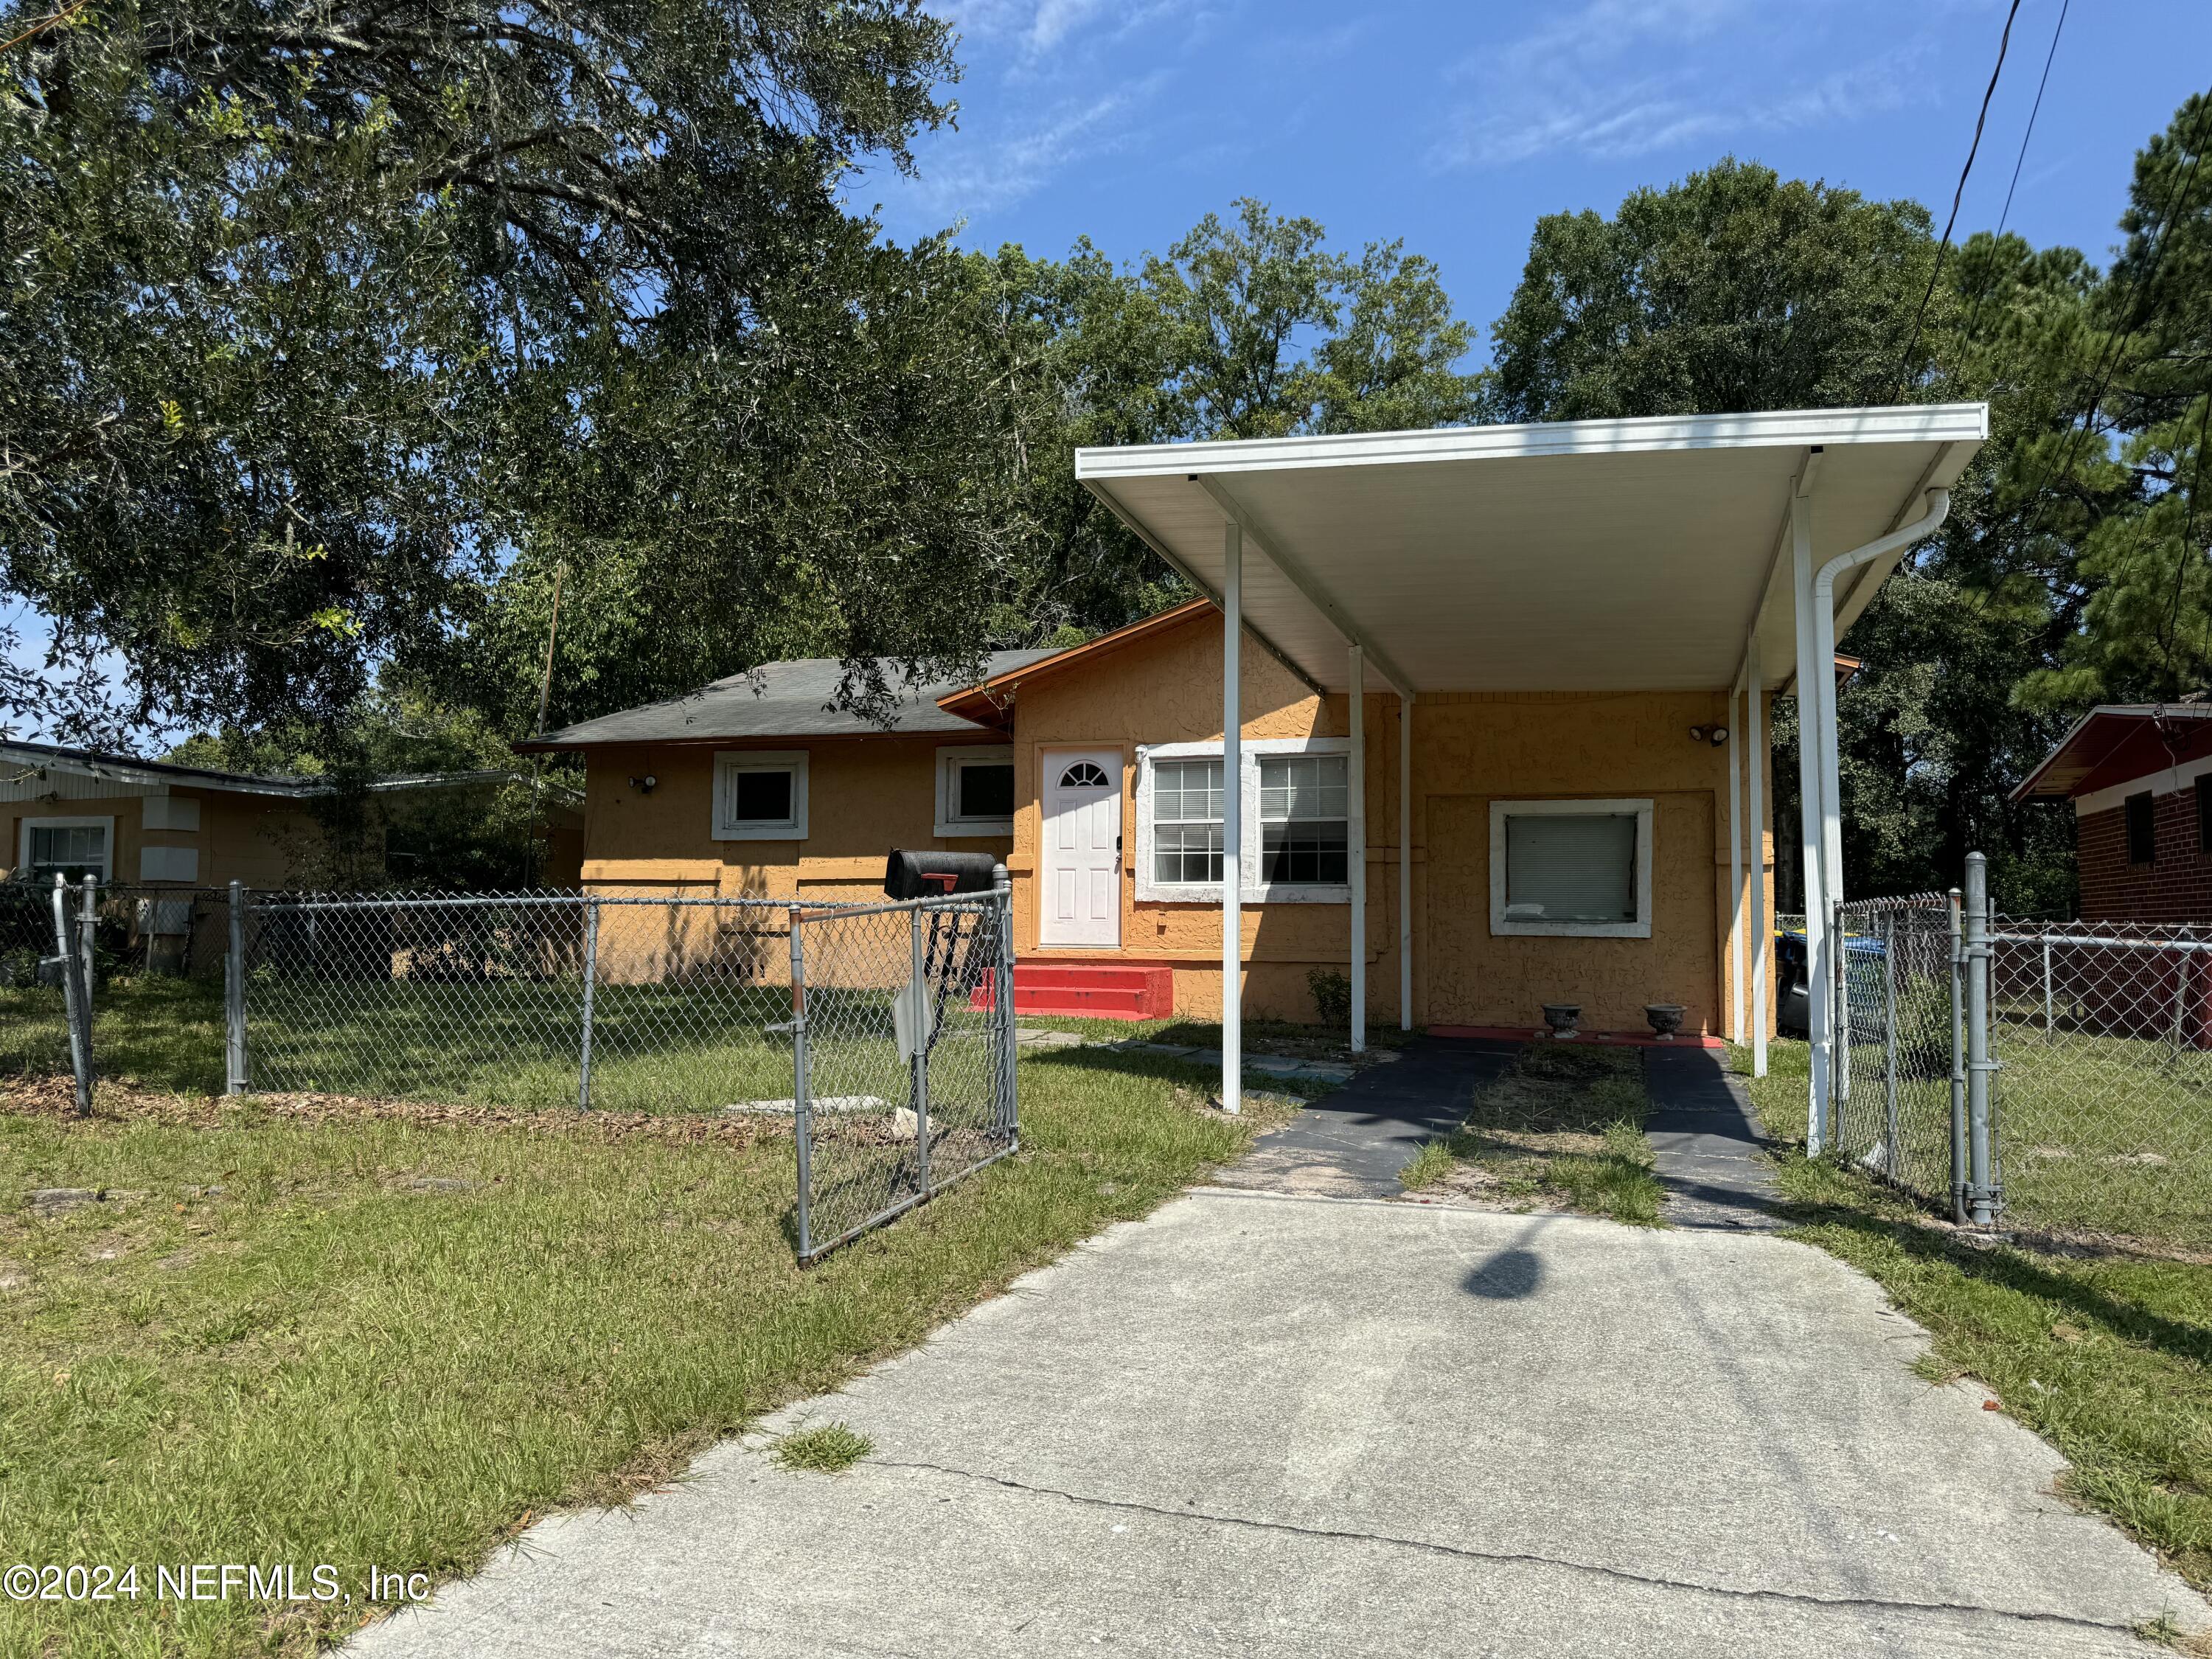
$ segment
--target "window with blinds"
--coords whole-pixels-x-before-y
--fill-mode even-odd
[[[1161,760],[1154,763],[1152,790],[1154,881],[1164,884],[1203,884],[1224,880],[1222,760],[1213,759]]]
[[[1597,924],[1636,922],[1639,915],[1637,885],[1638,817],[1634,813],[1508,815],[1506,818],[1504,920]]]
[[[1261,756],[1258,766],[1262,842],[1261,866],[1265,882],[1289,884],[1345,884],[1347,880],[1348,818],[1348,759],[1343,755]]]

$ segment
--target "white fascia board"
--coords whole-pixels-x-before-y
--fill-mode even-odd
[[[1079,480],[1274,471],[1285,469],[1649,453],[1683,450],[1916,443],[1980,443],[1990,435],[1988,404],[1964,404],[1670,416],[1442,428],[1425,430],[1079,448],[1074,470]]]

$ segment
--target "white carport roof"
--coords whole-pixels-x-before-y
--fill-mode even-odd
[[[1346,689],[1348,639],[1364,646],[1370,684],[1414,691],[1723,689],[1733,683],[1755,623],[1768,687],[1789,684],[1796,665],[1787,515],[1795,482],[1808,472],[1815,562],[1863,544],[1919,516],[1924,489],[1951,486],[1989,433],[1987,405],[1974,404],[1645,418],[1079,450],[1076,475],[1136,533],[1211,597],[1219,597],[1225,518],[1243,526],[1243,615],[1248,626],[1323,689]],[[1858,616],[1901,554],[1847,576],[1836,598],[1838,635]]]

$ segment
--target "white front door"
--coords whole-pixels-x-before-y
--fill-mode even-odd
[[[1119,946],[1122,757],[1117,749],[1048,751],[1043,757],[1042,907],[1040,930],[1042,945]]]

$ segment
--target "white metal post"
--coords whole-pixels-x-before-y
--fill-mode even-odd
[[[1350,755],[1348,762],[1347,836],[1347,877],[1350,885],[1350,1043],[1353,1053],[1364,1053],[1366,1047],[1367,870],[1365,797],[1365,745],[1364,709],[1364,651],[1355,643],[1348,650]]]
[[[1746,738],[1751,875],[1749,935],[1753,953],[1751,971],[1752,1038],[1754,1077],[1765,1078],[1768,1069],[1768,972],[1772,953],[1771,927],[1767,909],[1765,778],[1767,757],[1760,653],[1754,637],[1747,653],[1747,717]]]
[[[1726,750],[1729,775],[1729,919],[1731,996],[1729,1037],[1741,1044],[1746,1038],[1744,905],[1743,872],[1745,866],[1741,770],[1742,750],[1739,741],[1738,696],[1745,682],[1741,672],[1731,690],[1726,719]]]
[[[1808,987],[1807,1013],[1810,1052],[1807,1140],[1808,1152],[1816,1156],[1823,1151],[1826,1108],[1829,1094],[1829,1030],[1832,989],[1826,950],[1827,896],[1824,880],[1822,728],[1820,684],[1834,665],[1818,661],[1813,613],[1814,571],[1808,498],[1794,495],[1790,512],[1796,643],[1796,681],[1800,763],[1800,843],[1803,872]]]
[[[1222,1109],[1231,1114],[1241,1113],[1241,527],[1233,520],[1224,522],[1222,605],[1224,624],[1224,678],[1222,979]]]
[[[1400,692],[1399,792],[1398,811],[1399,850],[1398,896],[1401,1028],[1406,1031],[1413,1030],[1413,966],[1411,786],[1412,753],[1411,717],[1414,699],[1411,692]]]

